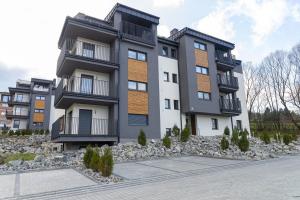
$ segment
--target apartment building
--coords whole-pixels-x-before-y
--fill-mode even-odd
[[[54,142],[63,142],[66,148],[73,148],[90,143],[111,143],[136,139],[141,128],[146,132],[148,138],[160,138],[170,131],[175,124],[181,129],[186,125],[190,127],[193,135],[211,135],[222,134],[225,127],[249,128],[247,112],[245,101],[241,61],[235,59],[231,53],[234,48],[234,44],[199,32],[190,28],[176,29],[172,30],[168,38],[157,36],[157,26],[159,22],[159,17],[117,3],[103,21],[79,12],[75,17],[67,17],[64,24],[58,43],[61,52],[58,59],[56,75],[61,79],[56,89],[54,104],[56,108],[64,109],[66,113],[53,123],[52,138]]]
[[[6,118],[12,120],[11,127],[12,130],[27,129],[33,130],[38,129],[51,130],[53,124],[50,124],[51,100],[53,105],[55,86],[55,81],[33,78],[32,77],[31,81],[23,80],[17,80],[15,87],[9,87],[9,93],[11,97],[9,101],[8,100],[8,105],[12,107],[12,109],[6,112]],[[52,105],[52,110],[54,108]]]
[[[12,109],[8,104],[10,100],[10,94],[7,92],[0,92],[0,129],[10,129],[11,125],[11,120],[8,120],[6,117],[6,112],[10,112]]]

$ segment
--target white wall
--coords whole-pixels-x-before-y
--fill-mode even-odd
[[[241,103],[241,105],[242,113],[238,116],[233,117],[233,123],[235,127],[236,125],[236,120],[241,120],[242,122],[242,128],[244,129],[246,128],[249,132],[250,130],[250,128],[248,115],[246,101],[245,89],[244,82],[243,74],[234,72],[234,76],[238,78],[239,88],[239,89],[236,93],[237,98],[239,98]]]
[[[49,125],[49,130],[51,133],[52,127],[52,125],[57,119],[61,117],[65,114],[65,110],[63,109],[57,109],[54,107],[54,103],[55,95],[52,95],[51,98],[50,116]]]
[[[100,42],[87,39],[79,37],[77,38],[76,47],[76,54],[78,55],[82,55],[83,43],[84,42],[92,44],[96,45],[95,46],[95,53],[94,57],[97,59],[109,61],[110,59],[110,45],[106,43],[102,43]]]
[[[200,115],[196,115],[196,119],[197,135],[203,136],[207,136],[222,135],[226,126],[231,130],[231,121],[230,117],[216,116]],[[214,118],[218,120],[218,129],[216,130],[212,130],[212,118]]]
[[[160,104],[160,114],[161,134],[161,138],[162,136],[163,138],[166,133],[166,128],[171,128],[176,124],[180,129],[180,104],[179,87],[179,83],[172,83],[172,74],[177,74],[178,80],[178,82],[179,82],[178,67],[178,62],[177,60],[161,56],[158,56],[159,74],[159,82]],[[166,99],[170,99],[171,109],[165,109],[165,104],[164,100]],[[169,82],[164,82],[164,72],[168,72],[169,74]],[[178,100],[179,102],[179,110],[174,110],[174,100]]]
[[[20,122],[19,129],[27,129],[27,127],[28,121],[25,119],[20,119]],[[14,120],[18,120],[16,119],[14,119],[12,120],[11,129],[15,131],[15,130],[19,130],[17,128],[13,128]]]

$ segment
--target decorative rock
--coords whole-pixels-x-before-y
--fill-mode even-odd
[[[16,168],[22,165],[23,161],[21,160],[12,160],[14,161],[9,161],[8,164],[9,165],[13,167],[14,168]]]

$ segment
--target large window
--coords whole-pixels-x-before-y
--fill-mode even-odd
[[[199,66],[196,66],[196,72],[201,74],[208,75],[209,71],[208,72],[208,68]]]
[[[36,96],[36,100],[45,100],[45,96]]]
[[[147,91],[147,85],[146,83],[133,81],[128,81],[128,89],[131,90],[143,91]]]
[[[146,55],[146,53],[136,51],[132,50],[128,50],[128,58],[129,58],[141,61],[145,61],[147,60]]]
[[[162,55],[164,56],[168,56],[168,47],[164,46],[162,48]]]
[[[205,51],[207,50],[207,48],[206,44],[205,44],[198,42],[194,42],[194,48],[199,49]]]
[[[165,109],[170,109],[171,108],[170,103],[170,99],[165,99]]]
[[[176,49],[171,49],[171,57],[173,58],[177,58],[177,56]]]
[[[144,126],[148,125],[148,116],[146,115],[129,114],[128,114],[128,125],[135,126]]]
[[[168,72],[164,72],[164,80],[165,82],[169,82],[169,73]]]
[[[80,84],[80,93],[88,94],[92,94],[93,92],[93,76],[85,75],[81,75]]]
[[[213,118],[211,119],[212,125],[212,130],[218,130],[218,119]]]
[[[94,44],[83,42],[82,56],[90,58],[94,58],[95,46]]]
[[[10,100],[10,96],[6,95],[2,95],[1,100],[2,102],[6,103]]]
[[[211,100],[211,94],[207,92],[203,92],[199,91],[198,94],[198,98],[204,100]]]
[[[23,94],[17,94],[15,99],[17,103],[18,102],[23,102]]]
[[[20,125],[20,120],[14,120],[13,127],[13,128],[17,128],[18,129]]]

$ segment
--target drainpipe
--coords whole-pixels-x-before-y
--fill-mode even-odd
[[[120,83],[120,69],[117,70],[119,70],[118,77],[117,91],[118,95],[118,113],[117,128],[118,139],[118,143],[120,143],[120,85],[119,87]],[[119,30],[118,35],[118,62],[120,65],[120,44],[122,36]]]
[[[233,123],[233,119],[231,115],[231,124],[232,132],[233,134],[233,128],[234,130]]]

